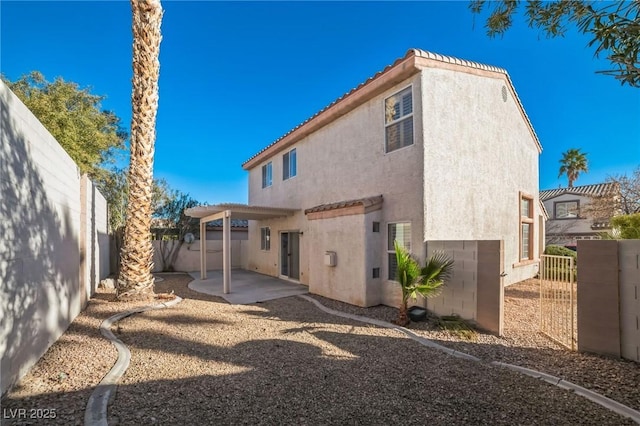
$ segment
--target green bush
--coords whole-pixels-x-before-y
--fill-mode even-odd
[[[577,253],[574,251],[565,247],[556,245],[550,245],[545,248],[544,254],[551,255],[562,256],[566,256],[573,257],[575,262],[577,259]]]
[[[544,254],[550,255],[561,256],[567,256],[573,258],[574,266],[572,273],[574,281],[577,279],[577,253],[574,251],[565,247],[556,245],[550,245],[545,248]],[[546,265],[544,273],[546,277],[555,277],[559,278],[564,279],[568,278],[568,271],[561,267],[560,268],[556,267],[555,268],[550,265]]]
[[[635,214],[618,216],[611,219],[611,223],[614,229],[620,234],[615,236],[621,239],[640,239],[640,212]]]

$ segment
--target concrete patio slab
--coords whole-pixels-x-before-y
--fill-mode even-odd
[[[231,304],[248,304],[308,293],[308,287],[304,285],[298,284],[257,273],[241,269],[233,269],[231,273],[230,294],[224,294],[223,289],[223,274],[221,270],[213,270],[207,272],[207,279],[201,280],[199,271],[191,272],[188,274],[195,279],[187,285],[189,288],[195,291],[224,298]]]

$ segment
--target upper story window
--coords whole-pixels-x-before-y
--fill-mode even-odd
[[[267,163],[267,164],[262,166],[262,188],[264,188],[268,187],[272,185],[272,162]]]
[[[533,198],[527,195],[521,194],[520,201],[520,260],[529,260],[533,259],[533,229],[534,225],[533,214]]]
[[[411,224],[407,222],[405,223],[392,223],[388,224],[388,246],[387,250],[388,256],[388,280],[396,280],[397,263],[394,245],[394,241],[398,241],[398,244],[410,252],[411,250]]]
[[[385,99],[385,149],[386,153],[414,144],[413,125],[413,113],[412,88],[408,87],[402,91]]]
[[[288,152],[283,155],[283,180],[286,180],[297,175],[297,159],[296,150],[295,148]]]
[[[573,201],[559,202],[554,203],[554,219],[574,219],[579,217],[579,203],[578,199]]]

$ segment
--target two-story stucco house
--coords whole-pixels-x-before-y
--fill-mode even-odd
[[[615,213],[614,208],[615,203],[613,199],[618,193],[618,186],[614,183],[595,184],[579,186],[568,188],[559,188],[540,191],[540,198],[550,216],[546,224],[546,244],[560,245],[570,247],[576,247],[578,239],[600,239],[600,234],[611,230],[609,221]],[[610,199],[611,203],[601,202],[602,206],[597,206],[590,208],[595,197],[603,200]]]
[[[505,286],[536,275],[538,255],[543,245],[541,229],[544,225],[538,194],[538,164],[540,144],[506,71],[499,68],[414,49],[274,142],[245,162],[242,167],[249,172],[249,206],[222,205],[210,211],[239,210],[250,220],[247,269],[274,276],[287,278],[308,285],[311,292],[357,305],[396,304],[399,287],[394,281],[395,269],[393,243],[396,239],[424,262],[430,242],[446,240],[503,240]]]

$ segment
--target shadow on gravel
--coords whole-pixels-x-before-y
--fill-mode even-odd
[[[272,301],[238,309],[235,323],[217,322],[213,305],[195,303],[186,311],[161,310],[133,317],[118,336],[132,351],[131,368],[125,375],[109,410],[110,424],[132,425],[145,424],[248,424],[271,425],[360,424],[383,425],[393,424],[440,425],[463,424],[584,424],[610,425],[633,424],[574,394],[516,373],[455,358],[377,328],[323,313],[302,299],[292,298]],[[91,389],[78,392],[43,394],[29,398],[3,401],[3,410],[38,408],[56,409],[57,420],[3,419],[3,424],[82,424],[85,404]],[[167,325],[166,332],[144,329],[147,321],[164,321]],[[211,312],[212,323],[204,325],[190,315],[202,315],[198,308]],[[247,338],[230,345],[229,335],[238,340],[238,334]],[[170,328],[172,316],[179,318],[179,326]]]
[[[145,377],[126,379],[141,382],[121,385],[109,410],[110,424],[132,425],[145,424],[296,424],[421,424],[449,425],[454,424],[629,424],[619,417],[577,396],[533,379],[483,365],[460,360],[417,345],[408,339],[324,330],[311,331],[317,343],[275,338],[245,341],[230,347],[214,344],[195,344],[187,337],[179,339],[161,335],[148,335],[145,331],[124,333],[133,355],[132,364],[148,364]],[[38,420],[28,424],[82,424],[84,406],[72,402],[88,397],[88,391],[42,395],[36,398],[3,401],[3,410],[39,408],[55,409],[58,419]],[[208,361],[198,374],[189,372],[186,358],[149,356],[160,351],[195,356]],[[26,420],[13,418],[2,421],[7,425],[24,424]],[[168,368],[173,376],[181,371],[184,366],[183,376],[167,380]],[[155,350],[139,352],[139,347]]]
[[[126,385],[118,390],[112,414],[121,425],[155,422],[166,424],[194,423],[203,424],[393,424],[627,424],[620,417],[576,395],[534,379],[502,369],[455,358],[423,346],[403,337],[381,333],[380,329],[320,312],[307,302],[296,298],[275,300],[238,309],[234,332],[213,326],[205,331],[199,326],[170,330],[171,335],[145,330],[144,323],[150,318],[138,318],[139,323],[126,328],[120,338],[132,349],[132,364],[139,362],[141,366],[131,377],[125,376]],[[247,336],[245,340],[229,346],[229,332]],[[165,374],[185,376],[174,380],[163,380]],[[162,316],[170,311],[156,311],[153,316]]]

